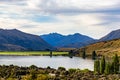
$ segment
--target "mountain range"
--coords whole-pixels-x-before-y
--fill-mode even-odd
[[[26,33],[23,32],[16,29],[6,30],[8,29],[0,29],[0,50],[6,50],[11,51],[11,50],[15,51],[22,50],[42,50],[51,49],[55,49],[53,47],[46,42],[41,38],[39,36]]]
[[[56,33],[49,33],[51,34],[41,35],[40,37],[50,44],[55,47],[60,48],[62,47],[63,49],[63,47],[68,48],[77,48],[82,47],[90,43],[90,40],[92,42],[95,40],[92,38],[87,36],[77,33],[70,35],[64,35]]]
[[[42,40],[43,39],[51,45],[58,48],[78,48],[86,46],[94,43],[99,42],[111,40],[116,39],[120,39],[120,29],[116,30],[115,30],[111,32],[105,36],[97,40],[92,38],[88,36],[77,33],[70,35],[64,35],[56,33],[52,33],[43,35],[41,35]]]
[[[20,50],[18,51],[25,50],[52,50],[56,49],[53,47],[60,48],[79,48],[95,43],[95,44],[99,42],[111,41],[112,39],[114,42],[114,39],[120,39],[120,29],[116,30],[115,30],[111,32],[107,35],[103,37],[98,40],[96,40],[88,36],[77,33],[69,35],[64,35],[56,33],[45,34],[40,36],[35,35],[26,33],[18,30],[16,29],[6,30],[8,29],[0,29],[0,50],[11,51],[16,51]]]

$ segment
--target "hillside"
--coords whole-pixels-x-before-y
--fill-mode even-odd
[[[61,48],[59,47],[66,48],[79,48],[84,46],[88,44],[88,41],[94,41],[94,39],[90,37],[77,33],[70,35],[63,35],[56,33],[49,33],[51,34],[41,35],[41,36],[44,40],[53,46],[56,47]]]
[[[38,36],[30,34],[25,33],[20,31],[16,29],[8,30],[0,29],[0,43],[1,47],[0,45],[0,50],[42,50],[49,49],[53,49],[53,47],[51,46],[41,38]]]
[[[41,35],[40,37],[50,44],[50,45],[55,46],[59,44],[57,43],[65,38],[66,37],[62,35],[57,33],[51,33],[49,34]]]
[[[85,49],[85,50],[87,54],[87,55],[91,55],[93,51],[97,51],[95,52],[99,55],[111,56],[117,53],[120,57],[120,39],[114,39],[116,40],[112,40],[100,42],[93,44],[87,46],[83,48],[81,48],[78,50],[76,50],[80,52],[78,53],[82,53],[83,49]]]
[[[99,41],[106,41],[116,39],[120,39],[120,29],[116,30],[115,30],[111,32],[105,36],[100,39]]]

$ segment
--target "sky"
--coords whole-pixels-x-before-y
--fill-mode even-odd
[[[80,33],[86,35],[87,35],[96,39],[98,39],[104,36],[110,32],[117,29],[120,29],[120,0],[0,0],[0,28],[7,29],[18,29],[25,32],[38,35],[46,34],[55,32],[60,33],[65,35],[69,34]]]

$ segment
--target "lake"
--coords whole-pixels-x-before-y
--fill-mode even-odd
[[[0,56],[0,65],[9,65],[11,64],[21,66],[26,66],[35,65],[39,67],[44,67],[51,66],[49,67],[53,68],[57,69],[59,67],[65,67],[66,69],[73,68],[86,69],[86,68],[90,70],[93,70],[94,66],[94,61],[90,59],[83,59],[79,57],[75,57],[71,58],[64,56],[55,56],[51,57],[47,56]]]

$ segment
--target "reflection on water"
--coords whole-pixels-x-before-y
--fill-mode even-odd
[[[4,65],[2,64],[8,65],[12,64],[20,66],[26,66],[35,65],[39,67],[45,67],[49,66],[53,68],[57,68],[56,69],[61,66],[67,68],[65,69],[73,68],[86,69],[86,68],[90,70],[93,70],[94,61],[89,59],[83,59],[79,57],[75,57],[71,58],[63,56],[54,56],[51,58],[48,56],[0,56],[0,65]]]

